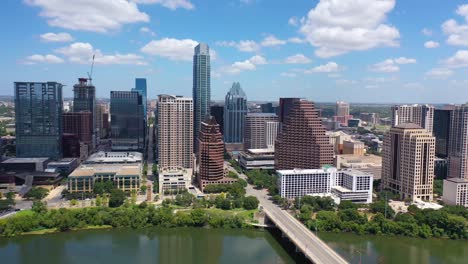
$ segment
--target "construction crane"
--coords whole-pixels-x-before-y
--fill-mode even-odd
[[[95,54],[93,54],[92,60],[91,71],[89,72],[87,72],[89,83],[89,85],[92,85],[92,78],[94,63],[95,58]]]

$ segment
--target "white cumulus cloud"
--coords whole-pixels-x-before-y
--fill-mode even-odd
[[[453,71],[449,69],[445,68],[434,68],[427,72],[426,73],[425,75],[431,78],[440,79],[445,79],[453,75]]]
[[[287,42],[284,40],[279,39],[277,38],[273,35],[268,35],[262,40],[261,45],[265,47],[272,47],[276,46],[285,45]]]
[[[452,56],[443,61],[444,64],[448,67],[453,68],[457,68],[468,67],[468,50],[459,50]]]
[[[69,42],[74,40],[72,36],[68,33],[54,33],[48,32],[50,33],[41,34],[40,37],[41,41],[48,42]]]
[[[329,62],[323,65],[320,65],[304,71],[304,73],[308,74],[315,73],[329,73],[336,72],[340,71],[340,67],[337,63],[333,62]]]
[[[263,57],[259,55],[255,55],[249,59],[242,61],[235,62],[229,66],[222,69],[225,72],[231,74],[238,74],[242,72],[243,71],[253,71],[257,69],[257,65],[262,65],[267,64],[267,60]]]
[[[445,34],[448,35],[447,42],[449,45],[462,46],[468,46],[468,25],[466,21],[468,21],[468,4],[464,4],[466,5],[461,5],[457,8],[456,13],[461,16],[465,18],[465,22],[464,24],[458,24],[457,20],[451,19],[445,21],[442,25],[442,29]]]
[[[431,49],[433,48],[437,48],[441,45],[437,42],[433,41],[428,41],[424,43],[424,47],[427,48]]]
[[[399,65],[408,64],[413,64],[417,62],[416,59],[403,57],[398,57],[400,58],[391,59],[387,59],[381,62],[377,63],[373,65],[372,64],[371,71],[387,73],[398,72],[400,69]]]
[[[194,47],[198,45],[197,41],[190,39],[184,39],[164,38],[160,40],[154,40],[145,45],[141,50],[142,52],[150,55],[154,55],[162,57],[167,58],[174,61],[191,61],[193,57],[194,51]]]
[[[290,56],[285,59],[285,63],[288,64],[307,64],[311,62],[312,60],[304,55],[302,54],[297,54]]]
[[[299,24],[299,19],[296,17],[291,17],[290,19],[289,17],[288,23],[289,25],[294,26],[298,26]]]
[[[138,30],[142,33],[143,33],[147,34],[151,36],[155,36],[157,34],[150,29],[151,28],[146,27],[142,27]]]
[[[217,46],[226,47],[233,47],[243,52],[255,52],[259,50],[261,46],[254,41],[252,40],[242,40],[238,42],[234,41],[219,41],[215,43]]]
[[[115,0],[111,1],[107,0],[71,0],[67,1],[51,0],[25,0],[26,3],[32,6],[37,6],[41,8],[40,16],[46,18],[49,25],[52,26],[74,30],[78,30],[98,32],[106,32],[120,29],[122,25],[126,24],[142,22],[148,22],[151,18],[145,13],[140,11],[135,3],[124,0]]]
[[[36,54],[26,57],[26,59],[22,62],[25,64],[32,64],[43,63],[54,64],[63,63],[64,61],[63,59],[54,55],[50,54],[44,55]]]
[[[309,43],[318,48],[315,52],[318,57],[331,57],[357,50],[366,50],[377,47],[384,46],[399,46],[398,40],[400,36],[398,29],[385,23],[387,14],[394,8],[396,0],[320,0],[316,7],[310,10],[301,27],[300,31],[306,38]]]
[[[159,4],[163,6],[172,10],[174,10],[178,8],[181,8],[190,10],[195,8],[195,7],[191,2],[190,0],[131,0],[134,2],[142,4]]]
[[[100,49],[96,49],[89,43],[77,42],[71,44],[68,46],[57,49],[54,51],[63,55],[67,58],[70,63],[83,64],[87,64],[91,62],[93,56],[95,56],[95,64],[112,64],[143,65],[147,64],[140,55],[130,53],[128,54],[122,54],[118,53],[112,54],[103,54]]]

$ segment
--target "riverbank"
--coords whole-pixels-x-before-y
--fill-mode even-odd
[[[189,208],[181,209],[176,209],[169,207],[163,207],[157,208],[145,204],[140,206],[125,206],[116,208],[102,207],[97,207],[70,209],[47,210],[46,208],[35,208],[35,210],[25,211],[9,218],[0,220],[0,235],[8,237],[20,235],[38,235],[68,231],[93,229],[126,228],[138,229],[154,227],[163,227],[167,228],[180,227],[199,227],[222,228],[253,228],[251,224],[257,223],[253,218],[255,210],[246,210],[242,209],[224,210],[214,208],[194,209]]]

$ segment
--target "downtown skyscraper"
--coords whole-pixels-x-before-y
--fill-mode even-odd
[[[111,91],[110,98],[111,129],[112,149],[124,151],[133,150],[143,150],[145,143],[145,125],[143,115],[142,97],[140,93],[135,91]]]
[[[63,105],[62,96],[62,84],[55,82],[33,83],[35,82],[14,82],[15,104],[16,138],[16,157],[48,157],[54,159],[60,159],[62,156],[62,118]]]
[[[468,104],[464,104],[460,106],[456,106],[452,113],[450,125],[448,153],[448,178],[463,178],[468,180]]]
[[[301,169],[319,169],[325,165],[332,165],[334,152],[331,144],[319,117],[318,112],[313,103],[304,99],[293,99],[287,113],[282,121],[282,128],[276,139],[275,150],[275,170]],[[284,110],[279,112],[284,114]]]
[[[224,143],[243,143],[244,139],[244,130],[245,120],[247,112],[247,98],[239,83],[235,82],[227,94],[225,98],[224,113]]]
[[[430,132],[416,124],[412,123],[405,123],[391,128],[389,132],[385,135],[384,141],[382,165],[382,181],[384,189],[390,190],[399,194],[401,199],[410,199],[411,201],[420,200],[433,200],[433,194],[434,165],[435,151],[435,139]]]
[[[194,48],[193,64],[193,94],[194,112],[193,116],[194,120],[193,138],[195,143],[198,136],[200,130],[201,122],[205,121],[210,115],[211,84],[211,77],[210,79],[211,72],[210,61],[209,46],[205,43],[201,43]],[[196,142],[193,147],[196,153],[197,148]]]
[[[416,124],[423,128],[432,133],[433,129],[434,107],[430,105],[422,105],[416,104],[414,105],[398,105],[392,106],[391,110],[392,116],[392,126],[394,127],[403,124],[407,123],[411,123]]]
[[[91,81],[88,82],[88,79],[84,78],[79,78],[78,83],[73,86],[74,97],[73,100],[73,112],[87,112],[87,111],[91,112],[92,124],[93,124],[92,129],[92,133],[94,137],[97,133],[98,127],[96,120],[96,103],[95,86],[91,84]]]
[[[157,107],[157,133],[159,168],[165,170],[189,169],[193,168],[193,102],[191,98],[169,95],[159,95]]]
[[[146,124],[147,116],[147,83],[145,78],[136,78],[135,81],[135,88],[131,90],[139,92],[142,97],[143,111],[145,122]]]

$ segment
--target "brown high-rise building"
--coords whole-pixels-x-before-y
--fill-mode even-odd
[[[93,117],[91,112],[87,111],[80,112],[73,112],[63,113],[63,133],[72,133],[78,136],[80,141],[84,143],[91,144],[92,140],[93,132]]]
[[[278,112],[279,112],[278,116],[279,120],[280,123],[284,122],[286,118],[291,110],[294,104],[294,102],[297,102],[301,100],[300,98],[280,98],[279,101],[279,108]]]
[[[199,174],[199,183],[202,190],[206,185],[211,184],[231,183],[235,181],[235,179],[224,178],[224,143],[222,139],[222,135],[220,132],[220,128],[214,117],[210,117],[209,119],[201,123],[201,127],[199,132],[198,143],[199,148],[198,152]]]
[[[318,169],[325,165],[329,165],[333,164],[333,146],[329,143],[329,139],[325,132],[325,128],[322,126],[321,121],[318,117],[318,112],[315,108],[313,103],[304,99],[295,101],[287,116],[283,121],[282,126],[282,131],[278,134],[275,146],[275,167],[277,170],[294,169]]]

